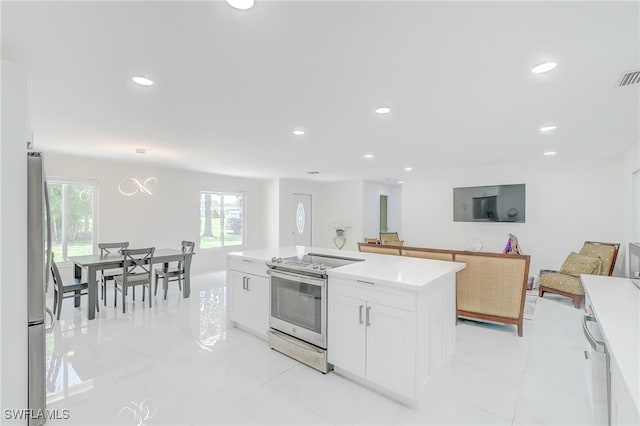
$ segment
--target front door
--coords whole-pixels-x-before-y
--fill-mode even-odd
[[[292,197],[293,222],[292,227],[292,243],[296,245],[311,247],[312,243],[312,235],[311,231],[312,225],[312,198],[311,194],[300,194],[294,193]]]

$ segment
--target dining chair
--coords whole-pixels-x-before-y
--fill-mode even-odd
[[[54,284],[53,314],[56,314],[56,319],[59,320],[61,315],[62,305],[64,299],[73,297],[76,298],[81,296],[88,295],[88,282],[83,282],[78,278],[73,279],[72,283],[65,283],[62,278],[58,267],[54,259],[54,255],[52,251],[51,256],[51,271]],[[96,308],[99,313],[99,304],[96,300]]]
[[[155,282],[154,295],[157,295],[158,283],[158,279],[163,279],[164,299],[167,300],[168,284],[171,281],[178,281],[178,286],[179,290],[183,290],[181,284],[185,277],[186,271],[186,267],[185,262],[181,260],[182,261],[177,262],[177,267],[171,268],[165,271],[164,268],[161,270],[155,270]],[[181,241],[181,247],[182,253],[187,253],[192,254],[194,251],[195,243],[190,241]]]
[[[99,243],[98,247],[100,251],[100,256],[102,257],[107,256],[111,254],[121,254],[123,249],[128,248],[130,242],[116,242],[112,243]],[[107,289],[107,282],[111,280],[118,275],[122,275],[122,269],[111,269],[107,270],[101,270],[101,297],[103,301],[104,306],[106,306],[107,300],[106,301]]]
[[[155,251],[155,247],[132,249],[122,249],[123,261],[122,275],[114,276],[114,307],[117,306],[117,292],[120,291],[122,295],[123,313],[126,313],[126,294],[129,287],[135,288],[135,286],[143,286],[142,300],[145,301],[145,287],[148,291],[149,307],[152,307],[151,292],[153,255]]]

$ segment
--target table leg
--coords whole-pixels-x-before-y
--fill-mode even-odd
[[[97,302],[97,289],[96,272],[96,268],[89,265],[87,274],[88,290],[88,319],[91,320],[95,319],[95,310]]]
[[[167,299],[168,285],[168,278],[169,262],[165,262],[163,265],[164,278],[163,281],[163,297],[165,301]]]
[[[184,257],[185,272],[184,276],[183,289],[183,297],[187,299],[190,295],[190,266],[192,257],[193,256],[189,255]]]
[[[74,265],[74,278],[81,280],[82,276],[82,269],[79,265]],[[79,292],[75,292],[74,303],[74,307],[80,307],[81,299]]]

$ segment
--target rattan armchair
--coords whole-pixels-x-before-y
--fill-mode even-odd
[[[399,239],[398,234],[397,232],[381,232],[379,233],[380,237],[380,241],[382,245],[388,245],[403,246],[404,242],[404,241]]]

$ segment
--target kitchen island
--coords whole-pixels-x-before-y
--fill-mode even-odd
[[[230,319],[236,325],[266,340],[269,325],[270,295],[266,261],[274,257],[301,256],[309,252],[364,260],[327,270],[327,357],[337,373],[371,387],[406,404],[416,405],[429,385],[444,369],[454,352],[455,344],[455,273],[465,267],[463,263],[316,248],[285,247],[281,248],[229,253],[227,263]]]

